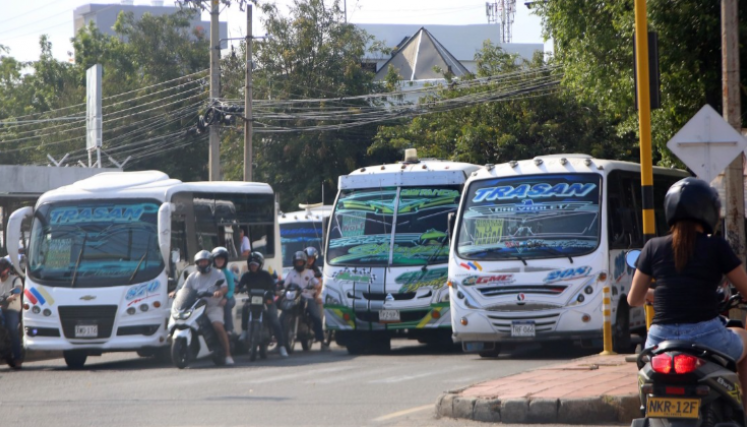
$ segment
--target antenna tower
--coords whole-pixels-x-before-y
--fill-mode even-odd
[[[486,15],[488,19],[488,23],[500,23],[502,40],[503,43],[510,43],[512,38],[512,28],[514,21],[516,10],[516,0],[497,0],[493,2],[486,2]]]

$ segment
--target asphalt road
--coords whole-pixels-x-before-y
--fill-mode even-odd
[[[434,402],[442,391],[543,366],[586,355],[592,351],[563,348],[526,349],[489,360],[456,352],[442,352],[406,341],[394,341],[392,353],[385,355],[349,356],[343,348],[333,347],[332,352],[320,353],[317,346],[309,353],[298,352],[286,360],[272,354],[268,360],[250,363],[247,356],[237,356],[235,366],[217,368],[208,360],[195,362],[190,368],[183,370],[138,357],[133,353],[107,354],[101,357],[91,357],[83,370],[71,372],[60,359],[27,363],[21,372],[0,368],[0,417],[3,426],[159,426],[367,426],[450,427],[485,424],[434,418]]]

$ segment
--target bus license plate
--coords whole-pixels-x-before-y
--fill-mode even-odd
[[[653,397],[648,397],[646,404],[646,417],[659,418],[688,418],[697,419],[699,415],[699,411],[700,399],[673,398]]]
[[[75,338],[87,338],[94,337],[94,338],[98,336],[98,325],[75,325]]]
[[[254,305],[262,305],[264,301],[263,302],[263,297],[259,296],[254,296],[252,297],[251,298],[251,304]]]
[[[535,337],[535,325],[534,321],[512,321],[511,337]]]
[[[399,310],[379,310],[379,322],[400,322],[400,314]]]

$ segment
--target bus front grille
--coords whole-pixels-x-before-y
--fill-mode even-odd
[[[516,316],[509,314],[499,315],[490,314],[487,316],[499,332],[506,333],[510,333],[512,328],[512,321],[533,321],[535,325],[535,330],[537,333],[553,331],[560,315],[560,313],[550,313],[548,314],[534,314],[530,316]]]
[[[58,311],[63,331],[66,338],[76,339],[76,325],[97,325],[97,336],[88,338],[109,338],[112,333],[114,321],[118,306],[116,305],[103,305],[99,306],[59,306]]]
[[[495,286],[478,289],[484,296],[494,296],[518,294],[525,294],[558,295],[564,292],[567,286],[561,285],[523,285],[521,286]]]

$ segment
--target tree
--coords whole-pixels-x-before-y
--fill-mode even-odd
[[[637,136],[638,121],[634,104],[633,38],[634,30],[634,14],[633,1],[565,0],[561,1],[538,2],[538,13],[543,19],[546,37],[552,37],[555,43],[555,53],[565,72],[564,85],[579,95],[583,101],[598,105],[601,113],[614,123],[618,134]],[[662,108],[652,113],[652,134],[658,160],[666,166],[676,161],[664,145],[706,102],[720,111],[721,105],[721,63],[720,2],[704,2],[697,0],[648,0],[649,30],[658,32],[660,57]],[[742,58],[747,54],[747,25],[742,19],[740,26]],[[740,2],[740,14],[747,14],[747,3]],[[745,74],[742,84],[747,83]]]
[[[586,152],[598,157],[621,158],[630,156],[620,139],[614,135],[607,122],[599,120],[599,111],[591,104],[579,102],[572,93],[557,89],[540,92],[542,96],[485,103],[446,112],[438,112],[417,117],[408,123],[381,127],[370,152],[374,153],[380,149],[402,149],[415,146],[425,156],[482,164],[524,159],[547,153]],[[475,85],[464,88],[443,88],[439,97],[445,99],[459,97],[480,91],[510,91],[531,79],[552,77],[554,72],[542,67],[547,65],[540,54],[531,61],[519,62],[517,56],[508,54],[496,45],[486,42],[481,51],[476,54],[478,78],[504,76],[487,85]],[[527,77],[516,71],[534,71]],[[431,100],[425,99],[422,103],[426,104]]]
[[[379,90],[373,79],[374,75],[361,67],[360,61],[370,37],[352,25],[342,23],[342,13],[337,0],[328,5],[322,0],[294,0],[287,16],[281,15],[275,5],[266,4],[262,6],[265,27],[272,38],[254,44],[253,61],[257,65],[253,74],[254,100],[257,108],[262,108],[261,100],[274,100],[330,98],[366,94]],[[272,183],[275,191],[283,195],[281,201],[284,209],[296,209],[298,203],[321,201],[322,185],[325,189],[326,202],[331,202],[337,183],[338,176],[346,174],[363,165],[390,159],[391,153],[380,152],[378,156],[370,156],[366,153],[376,129],[373,125],[344,130],[263,133],[263,126],[269,124],[256,122],[254,128],[255,180]],[[241,172],[243,157],[243,134],[236,128],[225,133],[222,157],[227,179],[242,179]],[[242,52],[223,61],[223,75],[228,83],[224,88],[224,96],[233,96],[243,99],[243,56]],[[312,123],[296,119],[271,123],[277,127],[296,128],[300,126],[311,126]],[[357,106],[368,105],[361,101],[346,104],[353,112]],[[274,112],[284,112],[281,107],[272,107]],[[315,105],[325,107],[324,101]]]

